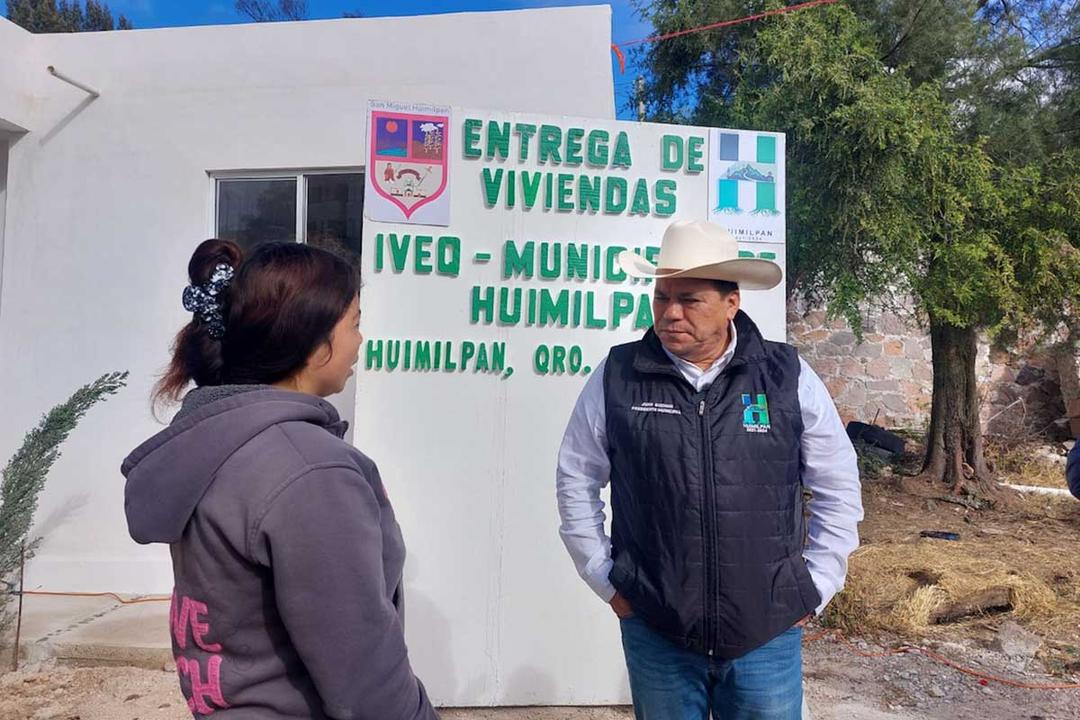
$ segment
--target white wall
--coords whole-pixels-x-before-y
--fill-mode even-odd
[[[32,109],[32,81],[26,70],[36,64],[37,58],[36,52],[38,44],[32,35],[18,26],[4,19],[0,19],[0,132],[26,129],[29,125],[29,119]]]
[[[7,176],[9,149],[12,138],[10,134],[0,130],[0,268],[2,268],[3,262],[7,201]],[[0,301],[2,301],[2,284],[3,276],[0,272]],[[0,307],[0,315],[2,315],[2,307]]]
[[[128,451],[160,428],[150,416],[148,394],[174,333],[187,319],[178,301],[190,252],[206,235],[212,206],[208,171],[241,169],[351,167],[363,165],[366,110],[369,97],[608,118],[614,116],[610,62],[610,8],[603,6],[535,11],[34,36],[0,20],[0,117],[30,130],[12,145],[9,160],[0,324],[0,461],[9,457],[41,414],[86,382],[109,370],[131,370],[130,387],[90,412],[68,442],[42,496],[36,524],[46,541],[28,571],[29,585],[54,590],[165,592],[171,588],[171,571],[164,547],[137,547],[126,535],[119,464]],[[101,92],[97,100],[45,73],[48,64]],[[559,38],[559,52],[551,53],[552,38]]]
[[[408,632],[414,664],[435,699],[453,705],[609,704],[628,700],[617,620],[611,610],[579,579],[558,535],[554,466],[562,436],[580,389],[613,345],[640,339],[644,330],[635,326],[637,308],[650,305],[652,285],[602,274],[597,279],[567,278],[565,258],[555,277],[545,276],[537,259],[534,273],[505,278],[504,242],[552,247],[657,247],[672,218],[661,213],[595,212],[575,207],[544,209],[541,190],[535,207],[524,207],[522,173],[558,173],[575,181],[578,173],[615,180],[677,183],[677,218],[705,220],[710,215],[710,192],[721,175],[701,170],[662,168],[661,137],[701,140],[703,166],[719,153],[706,128],[455,108],[450,110],[448,212],[445,228],[407,224],[399,212],[381,213],[376,192],[366,194],[363,262],[365,347],[361,353],[356,436],[359,446],[374,452],[408,542],[411,556],[406,567]],[[527,124],[627,136],[633,160],[630,168],[585,166],[566,157],[540,163],[535,139],[525,160],[512,140],[507,158],[467,157],[463,129],[467,117],[494,126]],[[374,360],[373,346],[412,340],[504,345],[509,375],[475,371],[475,364],[452,371],[416,371],[416,361],[390,367]],[[584,293],[598,323],[548,323],[521,309],[518,321],[472,320],[473,287],[529,293]],[[451,236],[460,241],[460,267],[442,272],[414,272],[418,235]],[[774,292],[743,292],[744,306],[770,339],[784,338],[785,299],[782,286]],[[537,347],[579,348],[583,367],[546,374],[534,361]],[[517,173],[512,207],[503,193],[494,205],[487,204],[481,180],[483,171]],[[615,327],[611,312],[616,291],[633,296],[635,312]],[[734,232],[759,221],[751,212],[715,218]],[[391,236],[413,239],[404,267],[394,265]],[[763,247],[744,242],[742,250],[783,252],[783,243]],[[753,149],[759,133],[745,133],[742,139]],[[490,253],[489,262],[474,261],[476,253]],[[783,183],[783,165],[776,166],[778,185]],[[767,218],[775,226],[782,216]]]

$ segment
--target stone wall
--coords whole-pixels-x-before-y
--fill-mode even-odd
[[[806,307],[796,300],[788,307],[788,338],[825,382],[844,421],[858,420],[896,428],[924,429],[928,426],[933,379],[930,336],[895,313],[870,311],[864,317],[864,340],[860,344],[844,320],[827,320],[824,310]],[[1019,355],[991,349],[987,343],[981,343],[976,369],[982,398],[982,416],[985,432],[1010,437],[1041,434],[1057,440],[1080,434],[1080,359],[1073,353],[1063,351],[1063,346],[1032,348]],[[1071,429],[1061,420],[1066,414],[1066,402],[1070,402],[1068,410],[1078,418]]]
[[[1065,405],[1068,418],[1068,434],[1073,439],[1080,438],[1080,346],[1075,345],[1070,348],[1065,349],[1057,355],[1057,366],[1062,398]]]
[[[1013,354],[998,350],[989,351],[986,363],[980,369],[980,391],[983,398],[983,411],[984,431],[991,436],[997,435],[1007,438],[1027,436],[1046,436],[1052,439],[1062,439],[1063,423],[1055,424],[1066,414],[1060,380],[1057,348],[1046,348],[1033,348],[1021,354]]]
[[[788,339],[826,384],[845,423],[854,420],[877,423],[889,427],[922,427],[929,417],[932,383],[931,358],[929,337],[908,327],[901,318],[889,313],[874,313],[865,318],[863,343],[859,342],[844,320],[827,320],[824,311],[817,309],[804,310],[796,303],[788,308]]]

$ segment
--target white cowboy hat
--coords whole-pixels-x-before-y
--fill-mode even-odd
[[[738,243],[726,229],[708,222],[683,220],[672,223],[663,236],[657,265],[629,250],[619,253],[618,264],[631,277],[657,279],[671,277],[679,277],[721,280],[737,283],[742,290],[767,290],[776,287],[782,281],[782,271],[776,263],[766,260],[739,257]]]

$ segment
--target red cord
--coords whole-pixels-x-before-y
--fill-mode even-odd
[[[625,57],[619,46],[616,44],[612,43],[611,47],[617,58],[619,63],[620,74],[625,73]]]
[[[878,659],[902,654],[919,653],[939,663],[947,666],[967,675],[977,678],[984,684],[989,681],[1017,688],[1035,690],[1057,690],[1080,689],[1080,683],[1058,684],[1039,684],[1019,682],[983,673],[961,665],[933,651],[916,646],[906,645],[889,649],[881,653],[867,653],[860,650],[855,646],[838,630],[826,630],[806,637],[804,642],[811,643],[826,637],[833,637],[842,643],[852,652],[861,657]]]
[[[63,592],[35,591],[23,590],[22,595],[39,596],[70,597],[109,597],[124,605],[157,602],[169,602],[172,597],[162,596],[154,596],[126,599],[112,592],[95,593],[79,592]]]

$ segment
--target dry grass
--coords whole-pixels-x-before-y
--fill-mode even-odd
[[[1013,501],[1012,506],[1018,516],[1032,523],[1044,522],[1048,520],[1059,521],[1076,526],[1075,540],[1080,540],[1080,501],[1070,495],[1061,496],[1036,493],[1021,493],[1018,499]]]
[[[1056,565],[1061,549],[1026,548],[1025,560],[988,552],[984,542],[949,542],[921,539],[911,543],[866,546],[852,555],[847,588],[830,607],[827,616],[829,622],[851,632],[886,631],[914,637],[927,636],[935,630],[931,617],[935,611],[990,588],[1007,587],[1011,593],[1013,608],[1011,615],[1031,626],[1049,627],[1061,616],[1080,617],[1080,605],[1073,586],[1072,598],[1059,595],[1045,578],[1020,568],[1050,568]]]
[[[908,494],[886,483],[864,484],[866,519],[860,530],[864,545],[851,558],[846,587],[825,610],[824,622],[855,636],[888,636],[910,641],[974,639],[987,644],[1003,620],[1015,620],[1044,639],[1044,660],[1057,672],[1070,673],[1080,668],[1074,660],[1080,657],[1080,553],[1075,552],[1080,535],[1080,503],[1070,497],[1024,495],[1005,510],[976,511],[949,503]],[[1008,588],[1012,608],[1004,613],[969,617],[947,624],[933,624],[934,612],[994,587]],[[919,538],[920,530],[942,530],[959,533],[961,541],[945,541]]]
[[[997,473],[1002,481],[1012,484],[1067,489],[1064,465],[1055,462],[1038,453],[1040,444],[1021,444],[1016,446],[1000,445],[992,445],[987,448],[987,455],[994,463]]]

